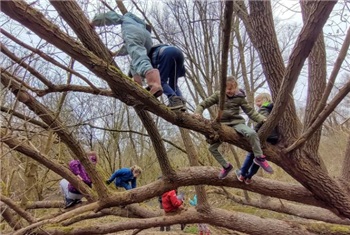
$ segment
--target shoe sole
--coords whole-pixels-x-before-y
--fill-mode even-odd
[[[169,108],[170,110],[174,110],[181,109],[182,111],[183,105],[178,105],[176,106],[170,106]]]
[[[64,207],[64,209],[67,209],[72,207],[76,204],[75,203],[71,203],[73,204],[70,204]]]

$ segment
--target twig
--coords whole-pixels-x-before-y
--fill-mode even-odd
[[[326,107],[318,116],[314,122],[310,126],[294,143],[284,150],[283,151],[284,153],[288,153],[302,145],[305,141],[307,141],[310,136],[318,129],[337,106],[346,96],[350,91],[350,81],[344,85],[344,86],[333,99]]]
[[[345,58],[347,55],[350,43],[350,27],[347,32],[347,34],[341,49],[338,56],[336,60],[331,74],[326,88],[323,93],[323,95],[314,114],[314,116],[311,122],[310,121],[310,125],[311,127],[313,121],[315,121],[321,112],[322,110],[326,105],[327,100],[330,94],[339,71],[343,62],[344,62]]]

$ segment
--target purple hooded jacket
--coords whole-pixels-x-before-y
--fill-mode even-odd
[[[84,183],[85,183],[90,187],[92,187],[92,182],[87,173],[85,169],[82,165],[79,160],[73,160],[69,163],[69,167],[73,174],[78,175],[83,179]],[[80,193],[70,182],[68,185],[68,190],[73,193],[80,194]]]

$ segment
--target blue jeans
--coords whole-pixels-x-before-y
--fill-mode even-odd
[[[240,170],[241,170],[241,175],[245,178],[251,179],[253,175],[255,175],[257,172],[259,168],[259,165],[255,164],[253,161],[255,157],[253,153],[249,152],[251,153],[248,153],[242,166]]]
[[[131,190],[132,189],[131,185],[127,182],[122,182],[114,184],[118,187],[123,187],[127,190]]]
[[[164,45],[156,49],[153,56],[152,61],[153,66],[159,69],[161,79],[161,83],[163,90],[163,92],[168,98],[172,96],[178,96],[182,97],[182,93],[179,88],[177,83],[179,77],[183,77],[185,74],[184,60],[184,56],[181,50],[174,46],[170,46]]]
[[[259,165],[255,164],[253,161],[255,157],[255,155],[251,152],[249,152],[246,157],[244,162],[240,170],[241,171],[241,175],[245,178],[251,179],[257,172],[259,169]],[[276,138],[270,139],[272,138],[268,138],[267,141],[269,143],[273,145],[274,145],[277,143],[278,139]]]

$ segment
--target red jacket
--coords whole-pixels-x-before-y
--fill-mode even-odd
[[[173,212],[177,210],[183,203],[183,201],[178,199],[175,190],[170,190],[172,191],[167,192],[162,195],[162,205],[165,212]]]

